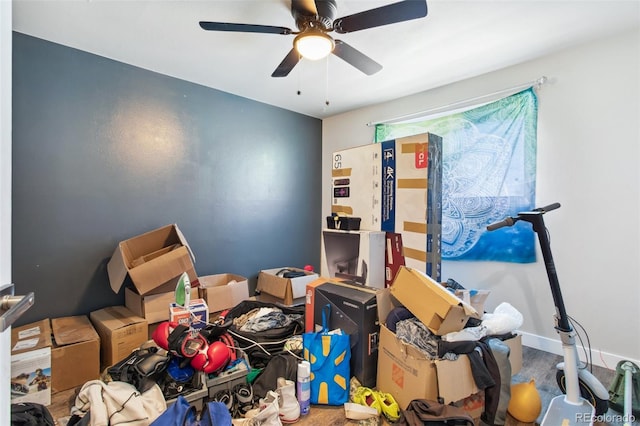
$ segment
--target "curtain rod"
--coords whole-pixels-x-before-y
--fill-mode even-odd
[[[461,107],[470,103],[479,101],[506,93],[513,92],[517,90],[535,86],[537,89],[548,81],[547,76],[543,76],[533,81],[532,81],[484,95],[455,102],[445,105],[413,113],[368,123],[365,125],[369,126],[402,120],[406,120],[439,112],[443,112],[457,107]]]

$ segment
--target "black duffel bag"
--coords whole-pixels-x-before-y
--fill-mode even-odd
[[[261,368],[265,366],[274,354],[286,352],[284,348],[285,342],[295,336],[301,336],[304,332],[304,320],[305,306],[285,307],[274,303],[251,300],[245,300],[229,310],[225,317],[225,322],[230,323],[228,330],[238,345],[247,355],[252,367]],[[278,309],[282,314],[275,314],[261,324],[259,330],[248,330],[243,328],[240,322],[244,316],[259,308],[267,308]],[[275,317],[274,327],[271,320]]]

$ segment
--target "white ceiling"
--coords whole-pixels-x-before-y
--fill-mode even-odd
[[[384,66],[378,74],[367,76],[335,56],[315,62],[302,60],[286,78],[272,78],[271,74],[291,48],[294,35],[203,31],[197,23],[202,20],[282,26],[296,30],[288,0],[72,0],[13,0],[13,30],[157,72],[315,117],[321,118],[430,89],[540,57],[567,47],[638,27],[640,20],[640,0],[469,0],[428,0],[428,14],[426,18],[345,34],[330,33],[333,37],[345,41]],[[395,0],[337,0],[339,17],[388,4]]]

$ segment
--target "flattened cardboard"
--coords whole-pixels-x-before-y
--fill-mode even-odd
[[[403,266],[401,266],[390,289],[392,295],[411,312],[436,335],[442,335],[452,332],[462,330],[470,317],[479,318],[478,312],[470,305],[448,291],[440,284],[427,275],[420,271]]]
[[[145,233],[120,242],[116,248],[107,266],[110,284],[112,289],[115,293],[119,292],[128,273],[135,288],[140,295],[148,294],[180,276],[183,272],[187,272],[192,283],[198,282],[194,267],[195,258],[184,236],[175,223]]]
[[[52,319],[51,324],[54,340],[51,354],[52,376],[52,389],[54,393],[79,386],[90,380],[99,378],[100,372],[100,338],[86,315]]]
[[[113,306],[90,312],[90,319],[100,337],[101,343],[101,369],[111,366],[124,359],[134,350],[148,340],[147,337],[148,323],[146,319],[136,315],[130,310],[123,306]]]
[[[199,277],[199,297],[205,300],[209,308],[210,313],[219,312],[233,307],[242,301],[249,298],[248,279],[242,276],[228,273],[220,274],[204,276]]]
[[[272,296],[277,301],[285,306],[290,306],[297,302],[304,304],[304,299],[306,292],[306,285],[319,277],[317,273],[306,271],[302,269],[290,267],[284,267],[259,271],[257,286],[256,290],[262,293]],[[276,275],[281,269],[288,269],[303,272],[305,276],[293,278],[285,278]]]

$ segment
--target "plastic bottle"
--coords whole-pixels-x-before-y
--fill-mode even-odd
[[[307,415],[310,410],[310,364],[307,360],[299,362],[297,369],[297,397],[300,407],[300,411],[301,415]]]

